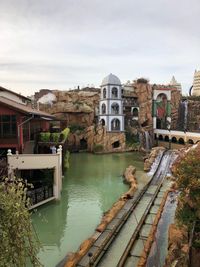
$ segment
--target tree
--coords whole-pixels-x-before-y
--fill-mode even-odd
[[[198,147],[192,149],[176,163],[175,168],[174,174],[177,178],[177,183],[180,194],[179,201],[176,214],[177,219],[182,223],[190,227],[193,223],[195,221],[200,219],[200,160],[199,162],[200,156],[200,145],[196,146]]]
[[[27,188],[28,184],[21,179],[14,178],[12,179],[5,178],[0,184],[0,266],[5,267],[26,267],[28,262],[31,262],[32,266],[37,267],[42,266],[37,258],[37,254],[39,250],[40,245],[35,232],[32,225],[31,218],[31,214],[28,209],[30,206],[30,202],[26,196]]]

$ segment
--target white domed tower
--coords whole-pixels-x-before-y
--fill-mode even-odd
[[[103,126],[104,125],[105,125],[108,132],[120,132],[124,131],[124,121],[123,108],[121,91],[122,87],[121,83],[118,77],[112,74],[110,74],[104,78],[101,85],[101,93],[99,111],[99,120]]]

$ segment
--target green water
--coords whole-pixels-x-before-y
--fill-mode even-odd
[[[124,184],[121,176],[126,167],[132,164],[137,167],[137,170],[142,170],[143,166],[141,155],[138,153],[110,154],[104,155],[96,155],[85,153],[72,154],[70,160],[70,168],[65,175],[63,182],[62,196],[60,201],[50,203],[38,208],[37,212],[32,215],[33,223],[39,238],[43,246],[43,250],[39,254],[39,258],[45,267],[53,267],[66,256],[67,253],[77,250],[81,242],[90,236],[94,232],[95,228],[99,223],[103,213],[109,209],[122,193],[127,191],[128,186]],[[144,183],[144,176],[139,183]]]

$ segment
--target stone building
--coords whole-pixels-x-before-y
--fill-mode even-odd
[[[200,69],[199,71],[195,70],[193,82],[193,88],[192,95],[196,96],[200,96]]]
[[[122,86],[120,81],[118,77],[112,74],[110,74],[104,78],[101,85],[101,91],[99,107],[99,120],[101,124],[106,126],[106,130],[109,132],[120,132],[124,131],[124,117],[123,112],[122,91]]]

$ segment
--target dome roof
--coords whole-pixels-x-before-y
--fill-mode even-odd
[[[108,84],[117,85],[121,85],[121,82],[119,78],[111,73],[103,79],[102,82],[101,86],[107,85]]]

